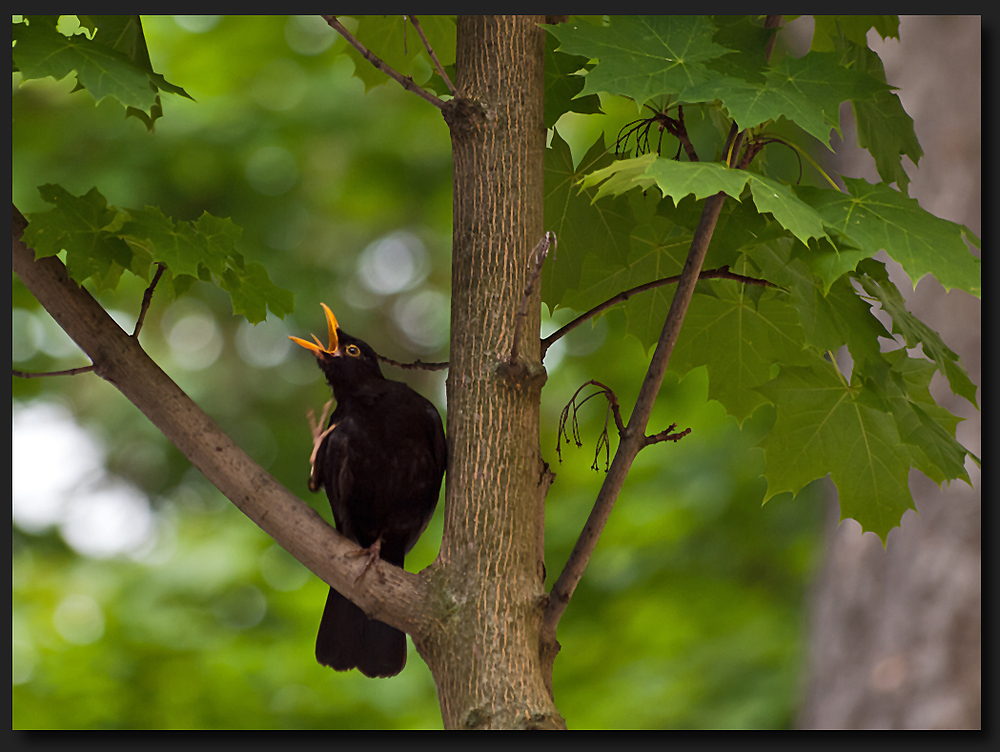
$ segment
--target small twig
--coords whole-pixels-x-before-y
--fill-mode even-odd
[[[147,288],[144,293],[140,311],[132,337],[137,340],[150,304],[153,292],[165,269],[165,265],[159,262],[157,270],[151,283]],[[87,366],[51,372],[23,372],[12,368],[12,375],[21,378],[34,378],[67,375],[76,375],[93,371],[96,367],[92,364]]]
[[[691,433],[692,429],[688,428],[678,433],[673,433],[677,426],[677,423],[672,423],[665,430],[651,436],[646,436],[645,441],[645,446],[647,446],[664,441],[671,441],[676,442]]]
[[[411,363],[405,363],[397,361],[382,355],[378,353],[377,358],[388,365],[398,368],[408,370],[426,370],[431,371],[444,370],[449,367],[449,362],[424,363],[418,359]]]
[[[550,248],[555,248],[556,240],[555,234],[551,231],[546,233],[536,246],[532,253],[534,257],[534,266],[526,284],[520,308],[518,312],[514,330],[509,361],[511,367],[516,364],[519,354],[520,339],[522,335],[523,325],[526,318],[530,298],[544,262]]]
[[[144,319],[149,308],[154,290],[164,272],[166,267],[163,263],[158,263],[156,272],[152,281],[145,291],[143,297],[140,312],[132,336],[136,340],[143,325]]]
[[[689,137],[685,126],[683,111],[683,105],[678,105],[677,129],[678,133],[674,134],[682,144],[691,162],[698,162],[699,158]]]
[[[681,275],[675,275],[670,277],[652,281],[624,291],[601,303],[576,318],[553,333],[542,339],[541,344],[541,352],[542,358],[552,344],[586,321],[601,313],[611,307],[627,300],[634,295],[646,291],[679,282]],[[748,284],[772,287],[778,287],[767,280],[750,277],[730,272],[728,264],[717,269],[702,271],[697,279],[726,279]]]
[[[457,91],[428,41],[416,17],[412,15],[408,15],[409,20],[416,29],[440,75],[452,96],[457,96]]]
[[[16,369],[12,369],[12,375],[21,378],[34,378],[65,375],[76,375],[82,373],[92,372],[96,367],[92,364],[87,366],[52,372],[23,372]]]
[[[603,430],[598,439],[595,450],[595,458],[591,468],[597,471],[600,452],[604,449],[606,457],[606,471],[610,463],[610,443],[608,434],[609,420],[613,415],[620,437],[624,432],[625,427],[621,414],[619,404],[616,396],[611,388],[595,380],[589,380],[579,387],[561,413],[557,429],[557,456],[562,463],[561,450],[561,439],[565,438],[566,443],[570,443],[570,436],[566,428],[568,421],[573,440],[578,447],[582,446],[579,429],[578,412],[585,403],[594,397],[603,394],[608,401],[608,406]],[[578,403],[576,401],[581,391],[589,385],[596,385],[600,389],[589,395]]]
[[[446,103],[436,96],[416,84],[410,76],[404,76],[392,68],[368,49],[359,41],[332,15],[323,15],[324,20],[335,30],[339,33],[367,60],[376,68],[397,81],[403,88],[416,94],[440,109],[444,108]]]

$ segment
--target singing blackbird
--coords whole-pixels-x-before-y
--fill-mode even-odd
[[[332,389],[337,404],[326,430],[317,437],[309,486],[313,492],[323,485],[330,501],[337,530],[369,551],[370,561],[382,560],[402,568],[405,557],[426,527],[434,511],[446,465],[446,443],[441,418],[433,403],[402,383],[383,378],[376,354],[368,344],[343,332],[329,308],[323,304],[328,326],[329,346],[325,348],[313,334],[314,343],[291,336],[291,340],[313,352]],[[357,668],[368,677],[386,677],[398,674],[406,663],[405,633],[369,617],[359,607],[331,587],[315,644],[318,663],[340,670]]]

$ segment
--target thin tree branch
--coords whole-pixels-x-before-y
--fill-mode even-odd
[[[457,91],[428,41],[420,25],[416,16],[409,15],[408,18],[417,31],[428,53],[452,96],[457,96]]]
[[[150,305],[153,292],[165,269],[164,264],[160,263],[152,281],[144,293],[140,311],[132,336],[136,340],[142,327],[146,313]],[[12,374],[17,377],[24,378],[34,378],[65,375],[76,375],[95,371],[95,366],[92,364],[87,366],[51,372],[23,372],[12,368]]]
[[[92,364],[87,366],[51,372],[23,372],[12,368],[12,375],[21,378],[36,378],[66,375],[75,375],[83,373],[88,373],[94,371],[94,365]]]
[[[617,304],[625,301],[639,293],[675,283],[680,279],[680,275],[673,276],[652,281],[624,291],[601,303],[577,317],[559,329],[541,340],[541,357],[543,358],[551,345],[585,322]],[[701,272],[698,279],[726,279],[746,284],[778,288],[780,287],[767,280],[738,274],[730,271],[728,265]],[[445,370],[449,367],[449,361],[426,363],[419,360],[409,363],[400,362],[378,353],[377,358],[388,365],[405,370],[426,370],[430,371]],[[553,244],[557,241],[553,235]]]
[[[691,433],[692,428],[688,428],[678,433],[673,433],[677,426],[677,423],[672,423],[665,430],[653,435],[645,437],[645,446],[647,446],[664,441],[669,441],[676,442]]]
[[[290,492],[239,448],[146,354],[135,339],[123,331],[85,289],[69,278],[65,267],[57,257],[35,258],[34,252],[20,240],[27,221],[14,208],[12,269],[54,319],[94,362],[94,371],[122,392],[215,486],[260,528],[320,578],[352,600],[372,616],[412,634],[426,634],[438,616],[427,596],[428,578],[385,564],[386,583],[369,578],[358,584],[354,583],[364,564],[349,555],[360,547],[335,531],[320,515]]]
[[[158,263],[156,272],[153,279],[150,284],[144,292],[143,298],[139,315],[132,336],[133,338],[137,339],[143,325],[145,316],[150,305],[153,293],[166,268],[163,263]]]
[[[526,284],[519,311],[516,315],[516,320],[509,359],[510,366],[515,366],[518,359],[520,342],[522,335],[524,321],[526,320],[529,302],[535,285],[540,274],[543,263],[550,249],[555,247],[556,237],[554,233],[549,230],[542,238],[533,250],[534,266]]]
[[[546,639],[554,639],[556,627],[569,602],[597,544],[633,462],[639,451],[647,445],[645,430],[685,314],[694,290],[707,249],[726,195],[720,192],[707,199],[661,334],[630,419],[590,515],[562,572],[552,589],[543,622],[543,632]]]
[[[699,158],[689,137],[685,126],[683,111],[683,105],[678,105],[678,111],[677,126],[673,127],[670,131],[679,140],[691,162],[698,162]]]
[[[403,88],[416,94],[440,109],[445,107],[446,102],[416,84],[410,76],[404,76],[396,71],[368,49],[347,30],[334,15],[323,15],[324,20],[335,30],[339,33],[367,60],[376,68],[397,81]]]
[[[624,291],[601,303],[571,321],[553,333],[542,339],[541,344],[541,353],[543,358],[549,347],[555,342],[586,321],[639,293],[678,282],[682,275],[676,275],[669,277],[655,280]],[[726,279],[748,284],[772,287],[778,287],[767,280],[741,275],[730,271],[728,264],[716,269],[699,272],[699,280],[708,279]]]
[[[557,625],[587,565],[633,462],[639,451],[646,446],[669,438],[671,429],[651,437],[645,436],[645,430],[701,271],[702,265],[726,196],[722,191],[706,199],[667,317],[630,419],[594,506],[564,569],[552,589],[542,624],[542,643],[554,644]],[[726,163],[732,168],[737,161],[743,136],[733,122],[725,149]],[[780,23],[780,16],[768,16],[764,26],[771,29]]]
[[[378,359],[388,365],[405,370],[426,370],[431,371],[444,370],[449,367],[449,362],[445,362],[425,363],[419,360],[409,363],[400,362],[377,353]]]

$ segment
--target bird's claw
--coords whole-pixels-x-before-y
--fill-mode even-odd
[[[386,579],[381,567],[380,551],[381,550],[381,538],[374,542],[371,546],[348,553],[347,555],[354,558],[365,556],[367,560],[361,572],[357,577],[355,583],[359,582],[370,568],[374,567],[380,583],[384,583]]]

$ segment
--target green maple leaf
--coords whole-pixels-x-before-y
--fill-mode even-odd
[[[202,250],[196,233],[188,222],[177,222],[163,214],[159,207],[147,207],[142,210],[129,210],[129,220],[124,223],[120,231],[121,237],[130,244],[146,249],[152,256],[154,261],[164,263],[171,271],[172,275],[187,275],[199,278],[199,266],[202,262]]]
[[[814,34],[810,49],[818,51],[831,51],[838,48],[837,41],[840,36],[859,45],[867,46],[867,32],[874,27],[882,38],[899,38],[898,33],[899,21],[898,16],[886,15],[860,15],[854,16],[814,15]]]
[[[785,492],[796,494],[809,483],[829,474],[838,489],[842,519],[849,517],[858,521],[864,530],[875,532],[884,542],[890,530],[899,524],[902,514],[908,509],[915,509],[907,482],[912,457],[908,445],[902,443],[895,418],[854,380],[847,385],[833,363],[819,360],[812,368],[783,367],[777,378],[759,388],[776,407],[776,421],[770,433],[763,441],[768,486],[766,499]]]
[[[671,358],[670,368],[682,374],[702,364],[707,365],[709,378],[709,397],[719,401],[741,424],[767,399],[757,388],[773,378],[775,363],[788,364],[808,362],[803,350],[805,344],[797,313],[787,300],[787,294],[770,291],[760,293],[760,289],[736,282],[719,280],[708,283],[716,295],[696,294],[691,301],[680,335]]]
[[[173,220],[156,207],[121,211],[107,205],[106,200],[96,188],[77,198],[58,185],[46,185],[39,189],[43,199],[56,206],[50,211],[30,215],[23,240],[41,256],[54,255],[65,250],[69,275],[80,283],[91,278],[98,289],[113,289],[126,269],[147,280],[151,263],[161,263],[166,266],[175,297],[183,294],[196,279],[217,283],[230,292],[235,313],[244,314],[252,324],[264,320],[267,307],[280,318],[293,309],[293,294],[273,284],[263,266],[257,263],[246,264],[235,246],[242,230],[229,219],[214,217],[206,212],[195,222]]]
[[[871,310],[871,304],[860,298],[848,280],[842,277],[827,286],[812,270],[806,260],[812,253],[809,248],[786,241],[761,243],[749,248],[747,254],[765,277],[790,291],[790,303],[796,310],[807,344],[818,353],[836,352],[842,346],[846,344],[854,361],[855,373],[873,377],[886,373],[888,365],[882,356],[879,338],[887,338],[892,336]]]
[[[739,200],[745,188],[749,185],[754,202],[759,211],[771,214],[776,221],[806,244],[810,239],[826,237],[821,216],[812,207],[801,201],[789,187],[775,180],[743,170],[735,170],[715,162],[681,162],[648,154],[639,157],[617,161],[603,168],[590,172],[583,181],[583,187],[600,186],[595,198],[608,194],[619,195],[638,187],[646,190],[652,182],[676,203],[689,195],[702,199],[721,192]]]
[[[607,26],[573,23],[546,26],[547,30],[560,40],[558,51],[597,60],[597,65],[586,75],[582,95],[604,92],[629,96],[640,106],[656,96],[678,94],[686,88],[708,79],[712,72],[704,63],[729,53],[728,49],[711,41],[716,27],[705,16],[613,16]]]
[[[741,128],[750,128],[782,117],[793,122],[829,148],[831,129],[839,132],[839,106],[842,101],[872,98],[889,87],[865,72],[846,68],[841,63],[840,54],[812,52],[800,58],[786,57],[768,71],[763,84],[727,76],[720,76],[684,92],[684,96],[695,101],[719,100]]]
[[[622,240],[628,247],[627,258],[623,259],[620,253],[590,253],[586,256],[578,284],[565,292],[561,304],[580,310],[587,310],[625,291],[679,274],[685,261],[702,208],[699,202],[690,197],[681,201],[676,207],[649,194],[632,191],[627,197],[634,219]],[[738,251],[747,244],[761,243],[784,233],[777,223],[769,221],[751,207],[737,202],[727,202],[722,208],[705,261],[705,269],[735,264],[739,257]],[[673,294],[674,287],[668,284],[632,294],[623,305],[628,321],[628,333],[638,338],[645,348],[651,348],[659,338]]]
[[[654,216],[631,228],[624,239],[629,247],[627,260],[593,253],[586,258],[579,285],[566,293],[562,304],[578,310],[587,310],[622,292],[655,280],[675,275],[680,272],[692,238],[691,231],[672,223],[661,217]],[[636,294],[625,305],[629,333],[635,336],[648,348],[658,340],[673,293],[673,286],[664,286]]]
[[[419,85],[426,85],[430,80],[435,69],[416,30],[404,14],[355,16],[358,23],[354,35],[369,50],[394,70],[405,76],[410,76]],[[454,18],[449,16],[420,15],[419,20],[420,24],[442,66],[448,67],[455,63],[457,32]],[[366,60],[352,45],[348,45],[345,52],[355,63],[354,75],[364,82],[366,92],[375,86],[390,82],[390,78]]]
[[[826,225],[838,231],[856,247],[871,256],[883,249],[896,261],[901,264],[915,286],[924,275],[931,274],[948,290],[956,287],[981,298],[981,261],[971,254],[964,239],[972,234],[966,228],[935,216],[923,210],[916,201],[884,184],[873,185],[862,179],[843,178],[849,193],[805,187],[795,190],[800,198],[818,212]],[[977,245],[978,238],[971,237]]]
[[[588,113],[597,113],[600,109],[599,97],[593,95],[577,98],[584,86],[584,78],[573,74],[585,67],[588,58],[555,52],[559,41],[552,35],[546,34],[544,114],[545,127],[553,127],[558,119],[566,112]]]
[[[622,195],[636,188],[645,190],[655,183],[655,178],[646,176],[647,170],[657,160],[657,156],[654,152],[635,157],[617,160],[606,166],[591,171],[582,180],[580,184],[583,189],[597,186],[598,190],[593,195],[593,202],[607,195],[616,196]]]
[[[224,272],[231,258],[239,255],[236,250],[236,243],[242,234],[242,229],[229,218],[219,218],[205,212],[193,225],[203,242],[199,244],[201,252],[201,262],[205,264],[212,273],[219,275]]]
[[[84,196],[74,196],[58,185],[49,184],[38,188],[41,198],[55,207],[47,212],[34,213],[29,216],[29,224],[24,233],[24,242],[33,248],[41,256],[51,256],[65,250],[67,269],[72,277],[80,281],[96,275],[108,283],[117,278],[112,267],[128,268],[132,261],[132,254],[128,246],[120,239],[106,230],[115,219],[118,213],[94,187]]]
[[[73,72],[77,74],[77,89],[86,88],[98,103],[107,96],[116,99],[127,108],[127,114],[139,117],[150,129],[154,120],[162,114],[157,91],[164,91],[191,98],[183,89],[167,82],[162,76],[153,71],[138,16],[80,16],[81,25],[96,32],[92,40],[83,35],[65,36],[56,29],[57,16],[25,16],[26,23],[13,24],[12,30],[14,39],[13,56],[15,68],[27,79],[51,76],[58,81]]]
[[[292,293],[277,286],[271,281],[265,269],[261,264],[254,262],[247,265],[243,268],[229,267],[220,279],[220,285],[230,293],[234,313],[244,315],[250,323],[256,324],[266,319],[266,309],[270,308],[280,319],[293,310],[293,300]]]
[[[858,280],[866,292],[879,300],[884,310],[892,317],[893,332],[901,334],[909,348],[921,346],[924,353],[946,377],[953,392],[976,404],[976,388],[959,362],[959,356],[946,346],[940,335],[907,310],[905,301],[899,291],[889,279],[883,263],[871,261],[860,266]]]
[[[889,407],[897,421],[902,441],[907,445],[911,453],[911,464],[938,484],[959,478],[972,485],[965,467],[965,459],[969,452],[955,440],[955,430],[961,419],[936,403],[929,391],[930,380],[937,369],[933,364],[923,359],[909,357],[905,349],[885,353],[885,357],[891,362],[893,371],[901,376],[902,389],[894,390],[886,396]]]
[[[712,162],[681,162],[660,157],[651,161],[642,176],[652,178],[663,194],[671,198],[676,203],[688,195],[692,195],[697,199],[703,199],[720,192],[725,193],[738,201],[748,181],[749,173],[741,170],[730,169],[724,165]],[[619,165],[625,165],[634,160],[622,160]]]
[[[79,85],[88,89],[98,103],[106,96],[112,96],[125,105],[147,110],[155,104],[155,92],[150,86],[146,73],[136,66],[123,54],[80,35],[67,37],[57,31],[54,22],[50,25],[44,17],[30,16],[27,24],[13,24],[13,35],[16,42],[13,52],[16,65],[25,78],[43,78],[49,76],[59,80],[75,71]]]
[[[916,166],[923,154],[915,133],[913,120],[904,110],[898,96],[887,87],[870,99],[852,101],[852,105],[857,129],[857,142],[860,147],[868,150],[874,158],[879,175],[885,183],[895,182],[901,191],[906,193],[910,178],[903,168],[901,157],[906,155]],[[886,81],[884,67],[878,55],[867,48],[866,44],[849,46],[846,59],[852,61],[857,69],[867,71],[881,81]]]
[[[561,305],[566,292],[579,286],[585,258],[589,254],[619,258],[623,264],[628,252],[628,235],[635,220],[626,198],[618,198],[591,205],[591,192],[580,192],[578,184],[583,175],[612,161],[599,139],[575,169],[568,145],[556,132],[545,156],[545,189],[544,212],[546,227],[557,235],[558,242],[557,255],[543,266],[543,300],[552,308]]]

